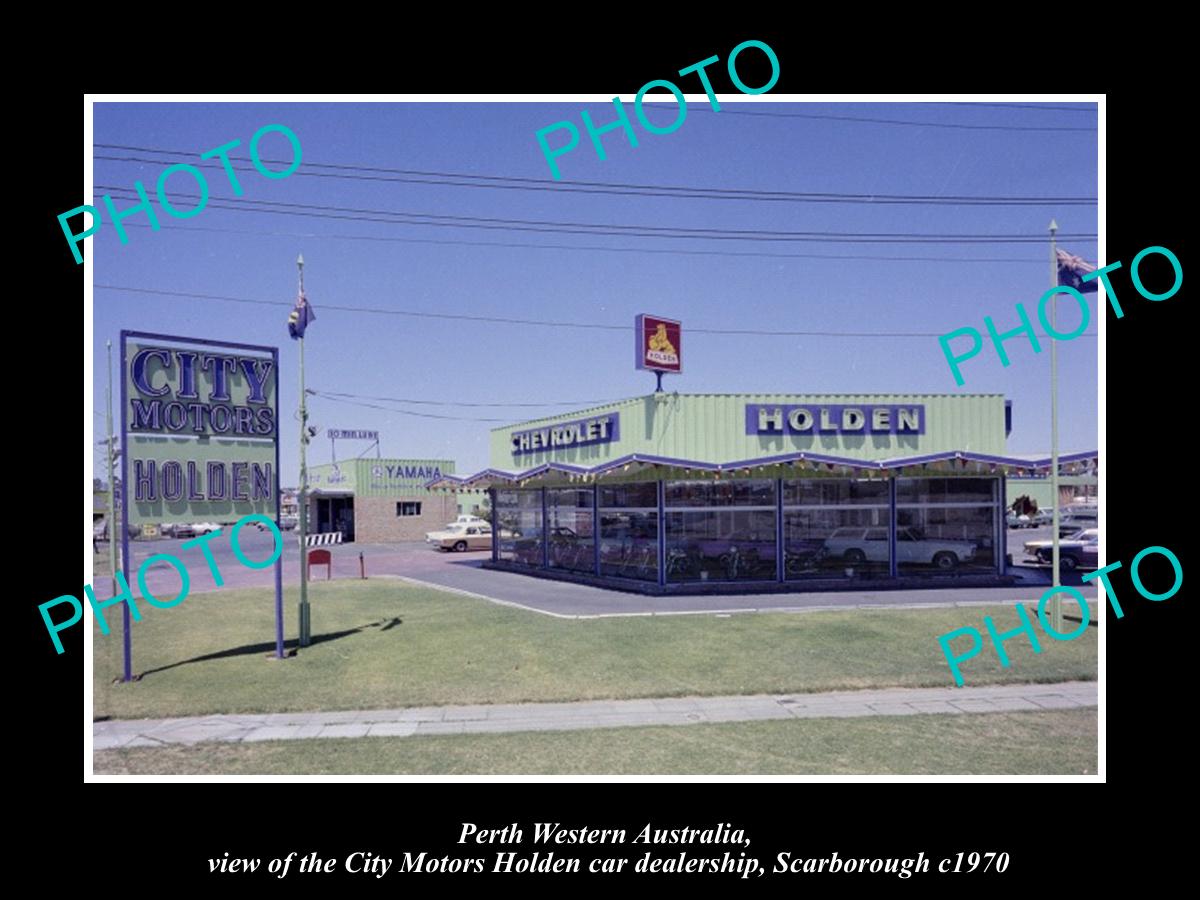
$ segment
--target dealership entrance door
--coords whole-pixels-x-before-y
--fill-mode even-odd
[[[315,533],[342,532],[344,542],[352,542],[354,538],[354,499],[352,495],[341,496],[323,497],[316,498],[316,523]]]

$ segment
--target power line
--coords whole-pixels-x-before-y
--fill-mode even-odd
[[[416,170],[343,164],[329,164],[306,162],[296,175],[345,179],[571,193],[613,194],[627,196],[669,197],[681,199],[712,199],[825,203],[855,203],[881,205],[1060,206],[1096,205],[1096,197],[1052,197],[874,194],[830,192],[763,191],[759,190],[629,183],[613,183],[582,181],[561,182],[553,180],[507,176]],[[99,147],[195,158],[195,154],[186,154],[180,151],[104,144],[95,144]],[[161,164],[165,161],[150,158],[95,154],[96,160]],[[250,172],[249,160],[239,157],[229,157],[237,172]],[[197,167],[214,171],[222,168],[221,163],[195,163]],[[288,165],[290,161],[269,159],[262,162]],[[351,174],[365,172],[382,173],[373,175]],[[326,172],[313,170],[329,169],[334,171]]]
[[[1099,108],[1094,103],[1091,107],[1084,107],[1042,104],[972,101],[930,101],[950,105],[998,107],[1003,108],[1016,108],[1036,110],[1059,111],[1096,114]]]
[[[501,418],[479,417],[467,417],[428,413],[397,409],[360,401],[344,399],[327,395],[319,391],[311,390],[311,394],[333,402],[342,403],[385,411],[391,413],[416,417],[445,420],[509,423],[511,419]]]
[[[893,262],[898,261],[990,263],[1045,263],[1043,258],[905,256],[889,255],[799,253],[768,253],[759,251],[695,250],[672,248],[617,247],[544,243],[496,242],[454,239],[414,238],[393,236],[328,234],[266,230],[257,230],[178,225],[173,223],[164,233],[193,231],[313,239],[353,240],[441,245],[564,250],[730,257],[751,257],[771,259],[814,259]],[[128,222],[123,227],[149,229],[149,224]]]
[[[345,306],[322,302],[321,309],[346,312],[391,315],[410,317],[468,321],[493,324],[527,325],[545,327],[619,331],[629,331],[627,325],[510,318],[505,317],[472,316],[464,314],[435,313],[379,308]],[[942,332],[874,332],[766,330],[688,327],[689,333],[698,334],[797,337],[866,337],[913,338],[940,337]],[[293,302],[233,297],[189,292],[148,289],[101,284],[95,284],[94,288],[101,289],[155,295],[194,298],[261,305],[292,307]],[[1092,336],[1096,333],[1085,333]]]
[[[1098,132],[1097,127],[1075,126],[981,125],[977,124],[945,123],[882,118],[810,113],[734,110],[713,110],[709,107],[695,107],[698,109],[711,112],[717,116],[727,112],[732,115],[841,121],[868,124],[942,128],[964,130],[980,130],[1026,132]]]
[[[398,398],[364,395],[342,392],[324,391],[323,395],[329,397],[349,398],[421,405],[475,407],[507,407],[540,408],[556,406],[575,406],[598,405],[617,402],[620,398],[540,402],[480,402],[446,401]]]
[[[241,199],[230,203],[209,201],[208,206],[238,211],[374,222],[382,224],[520,231],[560,234],[587,234],[595,236],[709,240],[769,241],[774,242],[974,244],[1008,243],[1044,243],[1044,235],[922,234],[907,232],[885,233],[867,233],[816,231],[783,232],[747,229],[720,229],[662,226],[567,222],[449,215],[259,200]],[[1061,233],[1058,238],[1069,240],[1094,240],[1098,235],[1086,233]],[[132,194],[134,189],[108,185],[96,185],[101,190]],[[180,193],[176,197],[199,201],[201,195]],[[122,200],[139,199],[136,195],[117,197]]]

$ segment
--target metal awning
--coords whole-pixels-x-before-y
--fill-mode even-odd
[[[426,483],[427,489],[452,489],[518,485],[556,475],[566,475],[571,481],[592,481],[611,474],[660,468],[681,469],[699,474],[738,474],[748,478],[754,469],[771,466],[792,465],[804,470],[886,475],[892,472],[914,467],[937,472],[952,471],[967,474],[1037,475],[1050,473],[1051,457],[1035,459],[1001,456],[964,451],[950,451],[881,460],[867,460],[800,451],[718,464],[704,461],[642,454],[631,454],[590,467],[553,462],[514,472],[490,468],[466,477],[447,475]],[[1059,468],[1068,472],[1073,467],[1096,469],[1098,465],[1098,450],[1059,455]]]

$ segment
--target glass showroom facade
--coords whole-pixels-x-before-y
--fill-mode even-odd
[[[1012,408],[1002,395],[890,394],[687,394],[657,393],[491,430],[490,468],[466,477],[446,476],[430,487],[447,490],[488,489],[494,521],[491,567],[655,591],[702,591],[740,585],[747,591],[836,589],[839,585],[945,584],[948,578],[971,578],[970,584],[1006,583],[1006,479],[1044,476],[1051,460],[1010,457],[1005,446],[1012,426]],[[1095,466],[1096,451],[1060,454],[1069,466]]]
[[[1003,537],[1001,478],[956,476],[879,478],[734,478],[715,480],[664,480],[581,487],[510,487],[493,489],[496,523],[495,559],[521,568],[548,569],[665,585],[694,583],[793,582],[971,574],[1001,574]]]

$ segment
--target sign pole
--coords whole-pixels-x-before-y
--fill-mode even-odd
[[[113,426],[111,405],[112,401],[112,377],[111,340],[106,341],[108,370],[106,401],[106,415],[108,458],[107,470],[108,486],[108,509],[106,527],[109,539],[109,550],[110,568],[112,572],[112,596],[116,596],[118,591],[116,578],[117,564],[115,514],[115,495],[114,468],[115,460]]]
[[[1058,444],[1058,419],[1057,396],[1058,379],[1057,366],[1057,342],[1051,334],[1051,490],[1053,506],[1052,519],[1052,584],[1055,589],[1061,586],[1060,568],[1059,522],[1060,518]],[[1053,218],[1049,226],[1050,240],[1050,254],[1051,288],[1058,288],[1058,274],[1056,244],[1057,223]],[[1054,630],[1061,632],[1062,628],[1061,596],[1057,592],[1053,595],[1051,610]],[[1051,303],[1051,326],[1057,334],[1056,312],[1058,295],[1056,290]]]
[[[308,440],[305,379],[304,372],[304,338],[302,332],[299,338],[300,424],[299,527],[300,557],[299,647],[307,647],[310,643],[310,608],[307,594],[308,566],[306,541],[307,521],[307,483],[306,446]],[[300,254],[297,262],[299,273],[300,292],[303,296],[303,258]]]
[[[111,339],[106,344],[108,356],[108,371],[106,395],[106,414],[109,488],[108,493],[108,521],[110,566],[112,571],[112,596],[118,596],[117,575],[118,570],[117,563],[116,539],[115,474],[114,464],[115,460],[112,409],[112,374]],[[122,603],[123,640],[123,682],[132,681],[131,662],[131,625],[128,604]],[[128,551],[124,510],[127,492],[127,487],[123,478],[121,531],[123,550],[121,560],[128,561]]]

